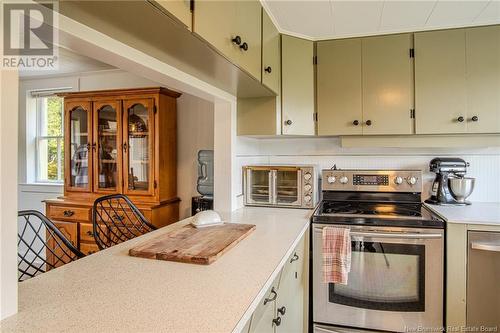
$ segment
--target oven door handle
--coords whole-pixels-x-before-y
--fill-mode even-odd
[[[379,232],[367,232],[351,231],[350,233],[351,237],[359,237],[382,238],[400,238],[407,239],[438,239],[443,237],[443,235],[439,233],[413,233]],[[314,227],[315,232],[322,232],[322,228]]]

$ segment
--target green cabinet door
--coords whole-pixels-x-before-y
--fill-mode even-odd
[[[465,29],[455,29],[451,30],[435,31],[415,33],[415,86],[416,134],[425,134],[465,133],[467,129],[466,115],[467,111],[467,101],[466,86]]]
[[[283,35],[282,38],[282,120],[283,122],[282,133],[286,135],[315,135],[314,113],[315,109],[314,100],[314,70],[313,59],[314,53],[313,46],[313,42],[299,38]]]
[[[280,40],[280,35],[270,18],[265,10],[263,10],[262,19],[262,83],[279,95],[280,93],[281,66],[280,59],[281,55]]]
[[[471,28],[466,30],[467,90],[467,133],[500,133],[500,26],[485,27]]]

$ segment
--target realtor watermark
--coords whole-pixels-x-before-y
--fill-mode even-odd
[[[423,333],[446,332],[458,332],[456,333],[463,332],[499,332],[498,326],[490,326],[482,325],[480,326],[458,326],[436,327],[429,327],[423,326],[409,327],[405,327],[405,332],[412,333],[417,333],[421,332]]]
[[[58,69],[58,32],[57,1],[34,2],[14,1],[2,1],[1,9],[2,13],[2,41],[1,68],[6,69],[33,70],[54,70]]]

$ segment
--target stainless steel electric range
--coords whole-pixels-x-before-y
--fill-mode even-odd
[[[406,332],[416,329],[443,328],[444,240],[444,221],[422,204],[422,171],[401,170],[322,170],[322,200],[312,215],[313,277],[313,317],[315,333],[350,331],[348,327],[375,330]],[[350,271],[346,285],[322,282],[322,228],[327,226],[338,226],[350,228],[352,254]]]

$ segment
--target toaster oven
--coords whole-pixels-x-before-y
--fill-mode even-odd
[[[314,208],[317,201],[317,184],[318,180],[316,168],[313,166],[246,166],[243,168],[244,178],[244,199],[245,205],[252,206],[268,206],[281,207],[304,208]]]

